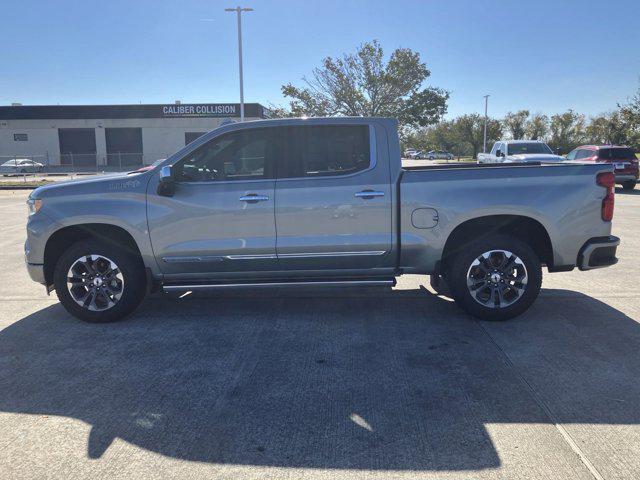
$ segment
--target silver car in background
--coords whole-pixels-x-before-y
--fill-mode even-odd
[[[5,162],[0,165],[0,173],[5,176],[29,173],[37,173],[42,172],[44,168],[43,164],[29,159],[25,159],[15,158],[17,159],[12,159]]]

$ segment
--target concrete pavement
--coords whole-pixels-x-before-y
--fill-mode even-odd
[[[546,274],[540,298],[527,314],[506,323],[478,322],[426,288],[428,278],[403,276],[394,290],[385,292],[356,290],[209,294],[149,297],[132,317],[120,324],[86,325],[69,316],[53,297],[28,279],[22,261],[27,192],[0,192],[0,261],[0,392],[0,470],[3,478],[291,478],[407,478],[631,479],[640,477],[640,304],[635,275],[639,267],[640,195],[618,192],[613,232],[622,237],[618,266],[598,271]]]

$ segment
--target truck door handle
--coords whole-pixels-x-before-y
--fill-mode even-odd
[[[241,196],[239,199],[240,201],[251,202],[268,201],[269,197],[265,195],[251,194],[246,194],[248,195]]]
[[[381,197],[385,195],[384,191],[365,190],[361,191],[354,194],[355,197],[366,199],[370,199],[376,197]]]

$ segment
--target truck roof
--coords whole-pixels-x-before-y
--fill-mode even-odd
[[[509,144],[510,143],[512,144],[517,143],[547,143],[541,140],[532,140],[520,139],[518,140],[500,140],[500,142]]]

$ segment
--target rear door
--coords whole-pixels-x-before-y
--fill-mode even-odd
[[[384,161],[378,161],[375,130],[373,125],[346,123],[344,124],[291,126],[284,129],[284,153],[277,164],[276,201],[275,211],[277,235],[277,255],[281,268],[287,270],[322,271],[378,268],[392,264],[389,253],[392,247],[392,204],[388,156],[384,156]]]

